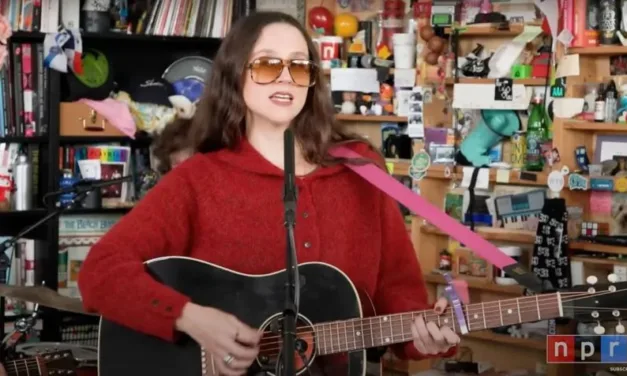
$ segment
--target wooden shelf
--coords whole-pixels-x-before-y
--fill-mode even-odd
[[[323,74],[329,76],[330,76],[331,72],[331,69],[323,69]],[[390,68],[390,73],[393,74],[394,72],[394,68]],[[335,69],[343,69],[344,67],[340,68],[332,68]],[[369,69],[367,68],[358,68],[361,69]]]
[[[627,124],[621,123],[607,123],[584,121],[570,121],[564,121],[563,126],[564,129],[584,131],[599,132],[627,132]]]
[[[509,178],[507,183],[498,182],[500,184],[522,185],[543,186],[547,186],[548,173],[544,172],[524,172],[527,176],[536,178],[534,179],[520,179],[521,171],[517,170],[509,170]],[[433,165],[428,170],[425,178],[442,179],[456,179],[461,180],[463,177],[463,166],[457,166],[453,167],[446,165]],[[489,178],[491,183],[497,183],[497,175],[499,169],[495,168],[490,168]],[[448,167],[450,174],[446,172]]]
[[[393,159],[386,159],[386,165],[390,174],[404,176],[409,176],[409,169],[411,165],[411,160]]]
[[[391,115],[376,116],[372,115],[345,114],[336,114],[336,119],[341,121],[378,122],[400,122],[407,123],[407,117]]]
[[[610,245],[593,243],[584,241],[579,241],[573,240],[569,242],[569,248],[572,250],[594,252],[607,253],[621,255],[627,255],[627,247],[615,245]]]
[[[460,37],[474,37],[478,36],[495,37],[513,37],[522,33],[526,25],[531,26],[538,26],[541,24],[534,22],[525,24],[515,24],[509,25],[509,29],[500,29],[497,24],[488,23],[484,24],[475,24],[456,28]],[[449,35],[453,33],[453,28],[445,28],[445,34]]]
[[[627,259],[602,258],[598,257],[586,256],[571,256],[570,261],[577,261],[588,264],[609,265],[619,265],[623,266],[627,265]]]
[[[457,82],[455,82],[455,78],[447,78],[445,81],[447,85],[452,85],[456,83],[467,84],[494,84],[497,80],[493,78],[478,78],[464,77],[460,77]],[[547,82],[546,78],[527,78],[523,79],[513,79],[513,84],[520,84],[528,86],[546,86]]]
[[[531,243],[535,242],[536,233],[535,232],[519,230],[514,230],[502,228],[482,227],[476,227],[475,231],[485,239],[491,241],[505,241],[519,243]],[[449,236],[449,235],[441,231],[433,225],[427,224],[420,227],[421,232],[434,235]]]
[[[568,54],[590,55],[597,56],[608,56],[623,55],[627,55],[627,46],[617,45],[613,46],[606,46],[584,47],[574,47],[568,49]]]
[[[502,334],[495,333],[491,331],[487,330],[485,331],[471,332],[463,337],[462,339],[467,338],[496,342],[508,345],[522,347],[535,350],[542,351],[546,351],[546,342],[538,339],[517,338]]]
[[[462,276],[457,276],[456,278],[466,281],[469,289],[474,289],[493,292],[516,295],[522,295],[524,288],[518,285],[506,286],[498,285],[495,283],[487,282],[470,278],[465,278]],[[436,274],[424,274],[424,278],[426,282],[437,284],[445,284],[447,283],[442,275]]]

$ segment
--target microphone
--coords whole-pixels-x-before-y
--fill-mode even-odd
[[[79,187],[100,188],[123,183],[131,181],[133,178],[133,176],[129,175],[123,177],[114,179],[92,180],[81,180],[73,184],[72,187],[79,188]]]
[[[283,196],[285,207],[285,223],[294,226],[296,210],[297,190],[295,182],[295,148],[293,131],[288,128],[284,134],[284,172],[285,176],[284,185],[284,196]]]
[[[275,375],[280,376],[290,376],[295,375],[294,358],[296,347],[296,325],[299,308],[300,292],[295,239],[294,231],[297,205],[297,192],[295,170],[295,150],[294,135],[292,129],[288,128],[284,133],[284,189],[283,194],[286,234],[286,273],[285,296],[285,305],[282,320],[282,330],[283,342],[279,357],[277,361]]]
[[[119,184],[127,182],[133,180],[133,176],[129,175],[120,178],[112,179],[91,180],[87,180],[83,179],[73,184],[69,187],[66,187],[54,192],[54,194],[75,193],[79,193],[96,189]]]

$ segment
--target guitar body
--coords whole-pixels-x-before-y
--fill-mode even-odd
[[[193,302],[200,305],[210,306],[235,315],[238,319],[252,327],[269,331],[281,326],[270,324],[284,311],[284,303],[286,275],[284,271],[258,276],[242,274],[191,258],[181,257],[167,257],[152,260],[146,263],[146,268],[155,279],[190,297]],[[204,356],[196,342],[186,335],[176,343],[169,343],[158,338],[140,333],[102,318],[100,324],[98,368],[100,376],[172,375],[183,376],[196,376],[201,375],[218,376],[213,365],[223,359],[212,359],[209,353]],[[308,263],[299,265],[300,283],[300,319],[297,326],[363,317],[363,313],[360,296],[347,276],[337,269],[324,263]],[[366,351],[356,351],[343,358],[345,366],[341,371],[324,368],[325,359],[338,356],[315,357],[315,345],[310,341],[307,345],[307,350],[313,361],[308,361],[309,369],[304,365],[303,357],[295,357],[296,374],[329,375],[365,376],[367,364]],[[274,375],[276,359],[260,359],[249,370],[248,375]],[[376,354],[370,359],[378,362]],[[203,374],[203,360],[207,366]],[[373,308],[367,301],[366,307]]]

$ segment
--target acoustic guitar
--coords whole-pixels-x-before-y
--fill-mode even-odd
[[[299,265],[301,295],[296,348],[301,350],[294,355],[297,374],[317,374],[312,369],[324,369],[325,361],[342,355],[346,361],[346,369],[340,373],[336,371],[320,374],[358,376],[366,375],[368,360],[366,350],[412,341],[411,323],[417,315],[425,315],[426,320],[449,326],[458,333],[462,333],[453,309],[448,309],[439,316],[431,310],[365,317],[359,293],[347,276],[332,265],[314,262]],[[285,270],[265,275],[246,275],[195,259],[184,257],[165,257],[151,260],[145,263],[148,272],[158,281],[190,297],[195,303],[216,308],[234,315],[247,324],[263,332],[258,357],[248,371],[248,375],[275,375],[281,343],[281,318],[284,306]],[[581,286],[570,290],[489,302],[470,304],[463,306],[468,331],[478,331],[521,323],[564,317],[583,321],[592,320],[619,319],[627,302],[627,282],[615,283],[612,277],[607,285]],[[190,338],[185,335],[178,343],[170,343],[101,318],[98,357],[99,376],[173,375],[182,376],[218,376],[216,365],[223,359],[215,359]]]
[[[4,362],[4,367],[7,372],[8,376],[36,376],[77,375],[77,363],[69,349],[64,351],[52,352],[22,359],[13,360]]]

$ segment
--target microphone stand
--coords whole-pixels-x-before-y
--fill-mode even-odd
[[[282,324],[283,348],[281,349],[283,368],[279,375],[286,376],[291,376],[295,375],[294,364],[294,359],[296,336],[296,323],[298,314],[299,296],[299,282],[294,231],[296,215],[297,190],[295,182],[295,167],[294,144],[294,137],[291,129],[287,129],[284,135],[285,161],[284,165],[285,173],[284,201],[286,236],[286,276],[287,278],[285,286],[285,308],[283,313]],[[281,362],[277,362],[277,367],[280,369]]]
[[[9,265],[6,265],[7,269],[11,267],[11,263],[15,255],[15,246],[19,240],[44,224],[67,211],[74,208],[84,200],[91,191],[112,184],[116,184],[122,179],[117,179],[110,182],[104,181],[99,181],[92,183],[79,184],[72,187],[49,193],[48,196],[55,196],[68,193],[75,193],[70,202],[66,205],[59,206],[41,219],[23,229],[16,235],[8,239],[0,244],[0,255],[4,256],[7,249],[13,248],[9,261]],[[0,323],[2,336],[4,336],[5,298],[0,296]],[[0,345],[0,359],[5,359],[4,348]]]

